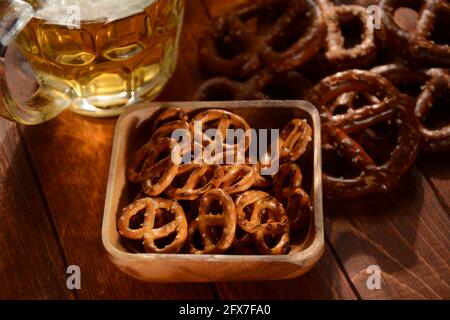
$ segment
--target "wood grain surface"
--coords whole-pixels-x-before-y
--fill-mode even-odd
[[[377,299],[450,299],[449,239],[450,175],[449,157],[422,155],[416,166],[405,176],[399,189],[387,195],[368,197],[355,201],[325,203],[327,250],[318,265],[302,278],[290,281],[201,284],[150,284],[138,282],[123,274],[108,261],[101,240],[101,224],[115,119],[90,119],[66,111],[58,118],[46,124],[34,127],[20,127],[0,119],[0,216],[3,222],[0,226],[0,298],[115,299]],[[158,100],[167,101],[189,100],[202,77],[197,61],[197,44],[199,35],[210,17],[233,1],[220,0],[188,0],[178,66],[175,74]],[[73,264],[80,265],[82,272],[82,290],[70,291],[66,288],[66,266]],[[379,265],[382,275],[381,290],[368,290],[366,283],[368,276],[366,270],[369,265]],[[9,81],[17,96],[29,94],[33,86],[22,79],[14,77]]]

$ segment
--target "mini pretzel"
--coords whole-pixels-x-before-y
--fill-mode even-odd
[[[282,129],[281,134],[282,143],[281,144],[280,161],[290,161],[294,162],[298,160],[305,152],[309,144],[312,140],[312,129],[305,120],[301,119],[293,119]]]
[[[194,165],[183,165],[182,167],[188,166],[188,170],[180,168],[178,176],[174,181],[179,177],[185,176],[183,179],[184,185],[178,188],[173,185],[166,190],[166,193],[170,198],[178,200],[196,200],[202,196],[205,193],[212,189],[220,187],[224,178],[224,170],[222,166]],[[208,181],[208,175],[210,178]]]
[[[273,180],[273,184],[272,189],[277,199],[286,198],[297,188],[301,187],[302,183],[302,174],[300,169],[298,165],[292,162],[281,165],[278,172],[275,176]]]
[[[409,4],[403,0],[384,0],[380,2],[382,25],[382,33],[380,33],[381,38],[393,48],[407,60],[412,63],[421,63],[438,67],[450,67],[450,46],[449,42],[437,43],[431,35],[448,32],[450,12],[450,3],[446,0],[411,0]],[[401,27],[396,20],[396,10],[407,5],[420,8],[416,19]],[[442,30],[436,30],[438,25],[442,26]]]
[[[310,59],[313,55],[319,51],[322,42],[326,35],[326,28],[320,10],[312,0],[258,0],[256,1],[248,1],[234,8],[220,16],[208,27],[200,43],[200,59],[206,71],[213,75],[218,75],[243,78],[249,75],[263,65],[267,65],[272,71],[281,72],[293,69]],[[272,23],[277,14],[281,15]],[[252,26],[250,25],[255,20]]]
[[[143,198],[138,200],[123,210],[120,218],[118,224],[119,233],[124,237],[128,239],[137,240],[143,239],[144,248],[147,253],[178,253],[184,245],[187,237],[187,222],[182,208],[177,202],[165,199],[155,198]],[[157,219],[162,219],[161,217],[157,218],[160,214],[162,210],[170,211],[175,216],[174,220],[163,225],[156,226],[155,224]],[[145,208],[145,213],[142,227],[134,230],[130,228],[130,220]],[[160,248],[155,244],[155,240],[159,240],[167,238],[174,233],[177,235],[173,241],[162,248]]]
[[[189,120],[187,115],[181,108],[177,108],[173,107],[174,108],[170,108],[166,109],[155,119],[153,127],[154,129],[160,128],[163,124],[174,121],[181,121],[186,122]]]
[[[176,141],[170,138],[159,138],[161,139],[152,140],[147,144],[146,150],[150,150],[147,153],[147,157],[144,164],[144,168],[141,174],[143,192],[149,196],[156,196],[160,194],[171,184],[178,172],[179,166],[172,161],[172,150],[176,145]],[[136,172],[135,168],[131,167],[129,173]],[[164,157],[166,151],[168,155]],[[163,156],[161,160],[161,156]]]
[[[370,72],[353,70],[339,73],[323,80],[311,91],[310,101],[321,109],[323,122],[322,135],[324,146],[335,149],[355,167],[360,170],[360,175],[354,178],[345,179],[324,173],[324,186],[328,197],[337,198],[349,198],[356,197],[370,193],[390,190],[404,173],[410,168],[417,155],[420,144],[420,134],[417,127],[417,123],[413,111],[413,102],[408,96],[402,95],[390,82],[378,75]],[[348,135],[366,129],[376,124],[390,119],[399,129],[399,135],[397,145],[387,162],[378,166],[374,161],[356,141]],[[346,114],[333,115],[328,107],[333,100],[347,92],[364,92],[376,97],[379,103],[362,107],[355,110],[349,109]]]
[[[311,217],[313,211],[312,208],[312,204],[309,196],[303,189],[299,188],[295,188],[290,190],[283,195],[284,199],[287,203],[286,208],[286,213],[289,219],[291,228],[294,231],[299,230],[306,225]]]
[[[240,195],[236,200],[236,207],[237,221],[241,229],[249,233],[255,233],[258,229],[263,228],[270,230],[284,229],[286,224],[288,224],[288,219],[282,206],[275,198],[262,191],[251,190]],[[263,223],[261,220],[264,212],[260,209],[263,203],[268,203],[271,202],[275,203],[276,210],[272,214],[271,219]],[[250,214],[250,219],[246,218],[248,213]]]
[[[233,243],[235,237],[236,223],[236,211],[234,203],[231,197],[226,192],[221,189],[214,189],[204,194],[200,200],[198,217],[193,221],[189,227],[189,233],[188,240],[190,252],[194,254],[219,254],[224,252],[230,248]],[[223,210],[223,214],[210,214],[211,207],[214,202],[218,202]],[[195,232],[199,232],[204,249],[197,249],[194,239]],[[211,227],[222,227],[222,234],[217,240]]]
[[[154,131],[151,137],[151,141],[152,139],[165,138],[171,138],[173,133],[177,130],[181,129],[186,131],[191,132],[191,128],[189,123],[185,121],[181,120],[175,120],[173,121],[167,122],[163,124]]]
[[[209,137],[207,137],[204,133],[202,139],[212,144],[221,142],[225,152],[231,150],[235,151],[239,151],[239,145],[237,144],[230,145],[226,144],[227,134],[227,130],[232,126],[236,129],[242,129],[245,134],[244,148],[240,151],[246,151],[250,145],[251,141],[251,137],[247,134],[250,127],[246,121],[241,117],[228,111],[219,109],[209,109],[198,114],[191,120],[191,124],[194,128],[196,122],[201,124],[203,133],[208,128],[217,129],[217,133],[220,135],[221,141],[214,141]]]
[[[249,191],[239,196],[236,201],[238,223],[241,229],[253,234],[258,251],[262,254],[271,254],[273,255],[285,253],[289,244],[289,233],[290,231],[289,222],[283,207],[277,200],[266,193],[261,191]],[[279,236],[275,245],[271,247],[267,244],[266,239],[269,236],[275,237]],[[247,220],[246,213],[247,208],[251,209],[250,215],[250,220]],[[264,217],[267,221],[263,222]]]
[[[253,185],[253,188],[262,188],[262,189],[266,188],[270,188],[272,185],[272,177],[267,175],[262,176],[260,172],[262,167],[262,166],[259,162],[256,166],[256,177],[255,181]]]
[[[290,236],[290,227],[289,223],[280,226],[280,228],[266,228],[271,226],[270,224],[265,227],[258,228],[254,236],[256,246],[260,254],[273,255],[277,255],[286,254],[289,248]],[[282,209],[284,210],[282,206],[279,206],[275,201],[271,201],[267,202],[258,202],[256,205],[258,211],[262,212],[269,211],[272,213]],[[275,243],[274,245],[270,246],[267,242],[267,237],[272,237]]]
[[[148,144],[143,145],[133,156],[130,164],[127,171],[127,176],[129,181],[133,183],[142,183],[144,179],[143,173],[150,164],[151,160],[150,155],[152,154],[152,150]]]
[[[357,5],[331,5],[328,0],[319,0],[328,30],[328,34],[326,40],[326,51],[325,55],[328,61],[338,69],[336,70],[342,70],[352,68],[361,68],[370,65],[374,60],[376,56],[376,50],[374,29],[368,27],[369,16],[365,7]],[[342,23],[350,23],[357,18],[363,30],[362,29],[361,42],[350,48],[346,48],[346,41],[341,26]]]
[[[250,189],[255,183],[258,175],[257,166],[245,165],[230,165],[225,167],[224,172],[225,172],[222,184],[222,189],[231,195],[237,193],[241,193]]]
[[[423,142],[422,146],[425,151],[450,151],[450,123],[438,129],[433,130],[426,127],[423,123],[432,108],[436,106],[438,99],[442,98],[446,99],[447,103],[450,104],[450,77],[449,73],[442,71],[440,72],[436,70],[433,76],[425,85],[422,92],[417,99],[415,113],[419,120],[420,118],[419,128],[423,138]],[[450,108],[450,105],[445,106]]]

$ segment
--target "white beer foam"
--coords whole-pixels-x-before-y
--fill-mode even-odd
[[[143,11],[147,7],[158,0],[43,0],[43,6],[36,12],[35,17],[46,21],[46,22],[58,24],[65,24],[65,21],[70,21],[71,15],[78,14],[80,20],[84,22],[89,21],[103,21],[110,22],[124,18]]]

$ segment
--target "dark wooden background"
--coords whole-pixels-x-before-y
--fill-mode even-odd
[[[450,155],[421,156],[415,167],[405,176],[399,189],[385,196],[371,196],[357,201],[325,202],[326,251],[319,264],[303,278],[287,281],[236,283],[187,284],[149,284],[139,282],[123,274],[109,262],[101,242],[101,226],[115,119],[91,119],[67,112],[47,124],[34,127],[19,126],[0,119],[0,298],[103,299],[383,299],[450,299],[449,241],[450,229]],[[214,0],[187,0],[186,13],[178,69],[159,100],[169,101],[184,100],[192,94],[201,79],[197,62],[197,41],[203,25],[225,5],[231,1]],[[82,267],[82,290],[69,291],[66,286],[66,267],[73,264]],[[378,265],[382,272],[381,290],[369,290],[366,285],[368,275],[365,270],[371,265]],[[31,87],[20,75],[10,78],[10,85],[17,94],[28,95]]]

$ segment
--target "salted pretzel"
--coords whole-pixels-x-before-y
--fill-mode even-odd
[[[426,71],[422,69],[412,68],[404,64],[398,63],[390,63],[392,64],[383,65],[375,67],[370,70],[371,72],[379,74],[389,80],[393,84],[401,91],[415,98],[417,97],[421,90],[421,88],[430,78]]]
[[[355,168],[360,172],[358,176],[353,178],[343,178],[324,173],[324,188],[328,197],[335,198],[349,198],[361,196],[370,193],[390,190],[410,167],[416,158],[420,145],[420,136],[417,123],[413,110],[414,102],[410,97],[403,95],[386,79],[376,74],[367,71],[355,70],[342,72],[324,79],[312,90],[309,100],[321,109],[323,124],[322,131],[323,147],[334,149],[339,153]],[[355,140],[349,135],[385,121],[390,121],[398,127],[398,136],[397,145],[386,162],[381,165],[377,164]],[[364,92],[376,98],[378,103],[364,106],[356,110],[350,109],[344,114],[334,114],[328,109],[335,99],[347,92]]]
[[[261,100],[266,98],[265,95],[258,91],[252,86],[248,84],[239,82],[223,77],[217,77],[208,79],[201,83],[193,97],[193,101],[223,101],[246,100]]]
[[[231,197],[226,192],[221,189],[214,189],[206,193],[201,197],[199,205],[199,213],[197,218],[190,224],[188,237],[189,251],[194,254],[218,254],[223,253],[230,248],[234,241],[236,228],[236,211],[234,203]],[[213,203],[218,203],[222,210],[222,214],[212,214],[211,211]],[[195,234],[199,232],[203,248],[199,248],[195,241]],[[215,234],[214,228],[221,228],[221,235]]]
[[[273,180],[272,190],[275,195],[276,199],[284,198],[288,198],[294,189],[301,187],[302,183],[302,174],[299,166],[293,162],[289,162],[281,165],[278,172],[275,176]]]
[[[423,123],[430,111],[437,103],[440,98],[448,99],[445,101],[450,101],[449,89],[450,77],[450,71],[445,69],[430,69],[426,71],[422,69],[413,69],[408,66],[397,64],[375,67],[372,71],[385,77],[389,80],[401,90],[416,98],[416,106],[415,111],[416,115],[419,120],[419,128],[422,135],[422,149],[425,151],[445,151],[450,149],[450,124],[442,127],[437,130],[428,129]]]
[[[166,151],[170,154],[170,149],[175,146],[175,142],[171,139],[166,137],[167,138],[160,138],[151,140],[136,151],[133,156],[127,171],[127,176],[130,182],[135,183],[143,183],[147,178],[150,169],[157,164],[160,157],[162,153]],[[163,160],[166,160],[166,156]]]
[[[214,146],[218,143],[221,143],[224,152],[227,151],[240,151],[244,152],[249,148],[251,141],[251,136],[247,134],[250,127],[246,121],[241,117],[231,112],[220,109],[210,109],[198,113],[191,121],[191,125],[194,129],[194,132],[196,132],[195,128],[196,124],[201,126],[202,136],[203,137],[195,137],[196,141],[199,138],[203,141],[207,141],[210,146]],[[240,145],[241,142],[235,143],[228,145],[227,142],[227,130],[232,128],[237,129],[242,129],[245,135],[242,149]],[[216,129],[219,136],[216,141],[205,134],[206,129]]]
[[[257,162],[256,167],[256,176],[255,181],[252,187],[258,189],[262,189],[269,188],[272,186],[273,182],[272,175],[262,175],[261,171],[263,167],[268,166]]]
[[[173,133],[178,129],[188,131],[186,132],[191,132],[191,128],[189,123],[187,121],[181,120],[172,120],[174,121],[166,122],[156,129],[154,131],[151,137],[151,140],[162,138],[171,138]]]
[[[212,189],[218,188],[223,183],[224,177],[224,169],[222,166],[194,165],[187,164],[180,167],[178,174],[171,186],[167,187],[166,193],[169,198],[179,200],[197,200],[204,194]],[[181,180],[181,185],[176,187],[177,179]]]
[[[143,198],[137,200],[133,203],[123,210],[118,222],[119,233],[125,238],[133,240],[143,240],[144,248],[147,253],[177,253],[182,249],[187,238],[188,230],[187,222],[182,207],[175,201],[158,198]],[[130,229],[130,220],[143,210],[145,210],[142,227],[136,229]],[[168,239],[172,234],[176,234],[174,239],[161,248],[155,244],[155,240],[163,241]],[[163,211],[168,211],[174,215],[174,219],[166,224],[164,220],[162,216]]]
[[[294,162],[298,160],[306,151],[309,144],[312,140],[312,130],[305,119],[293,119],[286,125],[285,125],[281,131],[281,143],[280,160],[281,162],[290,161]]]
[[[431,79],[424,85],[423,90],[417,99],[416,104],[415,113],[420,121],[419,128],[423,138],[423,142],[422,146],[425,151],[450,151],[450,123],[447,122],[446,124],[438,129],[431,129],[425,126],[424,121],[426,119],[432,108],[437,108],[437,102],[441,99],[445,99],[447,104],[445,107],[450,108],[450,75],[448,71],[436,70],[431,71]]]
[[[296,71],[291,71],[279,74],[271,72],[266,68],[253,76],[247,82],[240,82],[222,77],[217,77],[208,79],[201,83],[193,97],[193,101],[221,101],[279,99],[282,100],[301,100],[305,98],[308,92],[312,87],[311,82]]]
[[[290,236],[290,227],[288,218],[282,205],[274,198],[265,192],[259,191],[247,191],[239,196],[236,200],[236,210],[239,227],[247,232],[253,234],[256,246],[258,250],[261,254],[268,254],[275,255],[285,253],[288,248]],[[275,238],[273,246],[269,246],[266,241],[270,236]],[[250,219],[246,218],[249,213]]]
[[[212,109],[198,113],[187,123],[184,111],[169,109],[164,111],[159,121],[160,126],[154,128],[150,140],[134,154],[127,173],[130,181],[141,184],[141,190],[131,205],[124,209],[118,221],[118,228],[123,245],[131,252],[166,253],[180,252],[183,246],[186,252],[197,254],[266,254],[270,255],[287,254],[290,249],[290,232],[303,231],[312,214],[309,196],[301,188],[302,175],[299,167],[289,159],[297,160],[305,151],[313,133],[305,120],[293,119],[282,130],[280,139],[273,140],[269,151],[258,161],[245,152],[237,164],[228,164],[230,159],[226,151],[241,148],[235,141],[227,141],[224,137],[228,129],[241,129],[246,133],[250,126],[239,116],[229,111]],[[200,143],[194,140],[187,145],[180,144],[178,140],[172,137],[172,130],[182,129],[201,135],[203,148],[208,143],[217,143],[217,139],[223,141],[223,147],[214,157],[225,161],[222,165],[206,163],[204,151],[200,155],[195,152]],[[280,161],[280,152],[285,150],[284,162],[278,174],[267,171]],[[185,164],[174,161],[173,156],[179,156],[184,162],[186,151],[184,147],[188,147],[190,162]],[[248,150],[251,141],[249,136],[245,135],[244,149]],[[275,196],[256,190],[257,187],[272,192]],[[220,134],[210,132],[209,129],[218,129]],[[169,199],[160,198],[162,194]]]
[[[177,145],[176,141],[170,138],[160,138],[151,141],[145,145],[136,153],[128,170],[128,178],[133,182],[142,183],[143,192],[149,196],[156,196],[160,194],[171,184],[178,172],[179,166],[172,161],[172,152]]]
[[[155,120],[153,126],[154,130],[156,130],[166,123],[176,121],[180,121],[187,122],[189,119],[185,111],[180,108],[172,107],[173,108],[168,108],[163,110]]]
[[[382,40],[404,57],[408,61],[412,63],[419,63],[437,67],[450,67],[450,45],[446,33],[449,29],[450,7],[448,0],[411,0],[407,2],[403,0],[384,0],[380,3],[382,26],[382,32],[379,34]],[[407,17],[400,15],[398,10],[405,7],[414,8],[419,8],[416,12],[415,16]],[[402,21],[404,20],[413,20],[411,21]]]
[[[325,56],[328,61],[334,66],[336,70],[343,70],[351,68],[361,68],[369,65],[376,59],[376,50],[374,28],[368,27],[369,16],[367,9],[359,5],[335,5],[329,0],[318,0],[319,4],[322,10],[328,30],[326,41]],[[360,38],[352,47],[347,47],[346,43],[354,39],[346,39],[342,29],[342,25],[350,24],[356,22],[362,29]]]
[[[306,192],[301,188],[302,184],[302,174],[300,168],[297,164],[290,162],[291,163],[286,163],[280,166],[279,172],[274,176],[272,189],[275,197],[283,204],[290,222],[291,228],[294,231],[299,229],[304,226],[312,211],[312,207],[310,198]]]
[[[236,200],[236,207],[237,221],[241,229],[249,233],[255,233],[259,228],[274,229],[272,230],[283,228],[288,223],[288,219],[282,206],[274,197],[265,192],[256,190],[250,190],[238,196]],[[255,205],[259,202],[263,203],[270,202],[276,202],[277,210],[272,213],[271,219],[265,222],[261,221],[263,212],[259,210]],[[248,217],[249,213],[251,217]]]
[[[294,69],[308,60],[319,50],[326,35],[326,28],[320,10],[313,0],[256,0],[243,3],[226,12],[213,21],[208,27],[200,42],[200,60],[203,64],[204,68],[209,74],[241,78],[246,77],[264,65],[277,72],[283,72]]]
[[[281,201],[285,203],[286,213],[289,219],[290,223],[291,230],[295,231],[299,230],[305,226],[311,217],[313,210],[311,200],[309,196],[303,189],[298,187],[289,190],[289,191],[282,195],[283,197]]]
[[[222,189],[231,195],[244,192],[250,189],[256,183],[258,175],[258,168],[259,167],[245,164],[237,164],[235,165],[231,165],[225,166],[224,171],[224,176],[222,184]]]

